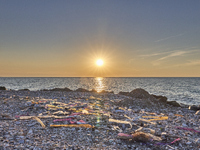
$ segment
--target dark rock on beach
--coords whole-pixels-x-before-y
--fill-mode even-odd
[[[197,105],[192,105],[188,107],[190,108],[188,109],[196,111],[200,110],[200,105],[196,106]]]
[[[138,88],[136,89],[135,89],[130,92],[130,96],[135,98],[144,99],[156,99],[146,91],[144,89]]]
[[[174,101],[167,101],[167,97],[163,96],[152,95],[150,94],[146,91],[144,89],[138,88],[139,89],[135,89],[130,92],[119,92],[119,95],[123,95],[132,97],[136,99],[142,99],[143,102],[144,100],[146,104],[149,105],[153,102],[154,103],[161,102],[163,104],[167,104],[171,105],[175,107],[181,107],[181,106],[178,102]],[[130,100],[127,100],[123,102],[120,102],[120,104],[124,103],[125,104],[129,104],[127,105],[131,104]],[[200,108],[199,109],[200,111]]]
[[[128,92],[124,92],[120,91],[119,94],[120,95],[130,96],[130,93]]]
[[[94,89],[93,89],[89,92],[93,92],[97,93],[98,92]]]
[[[139,99],[149,99],[153,100],[154,99],[155,101],[155,97],[151,95],[146,91],[144,89],[138,88],[136,89],[135,89],[130,92],[119,92],[119,95],[123,95],[128,96]]]
[[[158,95],[160,96],[154,95],[153,94],[151,95],[159,101],[159,102],[166,103],[167,101],[167,97],[163,96]]]
[[[181,105],[175,101],[167,101],[167,104],[177,107],[181,107]]]
[[[51,91],[60,91],[67,92],[71,92],[72,90],[68,88],[56,88],[48,90]]]
[[[31,91],[28,89],[19,89],[21,90],[17,90],[20,91]]]
[[[0,86],[0,90],[6,90],[6,88],[2,86]]]
[[[90,91],[83,88],[79,88],[74,91],[76,92],[88,92]]]
[[[99,93],[113,93],[114,95],[114,92],[112,91],[107,91],[103,90]]]

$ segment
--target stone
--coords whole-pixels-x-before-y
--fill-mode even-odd
[[[33,130],[31,129],[30,129],[27,134],[33,134]]]
[[[156,99],[146,91],[144,89],[138,88],[136,89],[135,89],[130,92],[130,96],[135,98],[144,99]]]
[[[16,125],[20,125],[22,123],[18,121],[15,122]]]
[[[67,92],[71,92],[72,90],[68,88],[56,88],[48,90],[51,91],[62,91],[65,92],[63,91]]]
[[[200,106],[198,105],[199,106],[194,105],[190,105],[192,106],[189,106],[189,110],[193,110],[196,111],[200,110]]]
[[[88,92],[90,91],[83,88],[77,88],[79,89],[75,90],[75,92]]]
[[[185,143],[187,144],[188,145],[189,145],[193,143],[189,141]]]
[[[19,91],[31,91],[28,89],[19,89]]]
[[[22,139],[20,140],[19,141],[20,144],[24,144],[24,140]]]
[[[167,97],[163,96],[158,95],[160,96],[154,95],[153,94],[151,95],[159,101],[159,102],[166,103],[167,101]]]
[[[178,102],[174,101],[167,101],[167,104],[171,105],[175,107],[181,107],[181,106]]]
[[[0,90],[6,90],[6,88],[2,86],[0,86]]]
[[[123,92],[121,91],[117,94],[121,95],[130,96],[130,93],[128,92]]]

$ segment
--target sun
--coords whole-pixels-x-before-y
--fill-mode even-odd
[[[98,59],[96,62],[96,65],[101,66],[104,64],[103,60],[102,59]]]

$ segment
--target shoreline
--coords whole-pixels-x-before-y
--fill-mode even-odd
[[[21,90],[17,91],[11,90],[0,90],[0,108],[1,120],[0,127],[1,133],[0,138],[0,144],[1,148],[14,149],[84,149],[171,149],[199,149],[200,143],[199,132],[200,114],[193,110],[189,110],[186,106],[177,107],[160,101],[153,98],[149,93],[143,94],[147,91],[139,91],[117,94],[106,92],[102,93],[92,92],[73,92],[49,90],[47,91],[35,91]],[[135,139],[121,139],[125,137],[118,134],[121,133],[132,135],[140,132],[158,137],[155,139],[140,139],[139,141]],[[81,121],[90,126],[86,128],[79,126],[80,119]],[[61,125],[63,124],[72,126],[70,127],[52,127],[52,125]],[[44,129],[40,122],[30,116],[38,117],[45,126]],[[68,119],[70,120],[58,122],[55,117],[64,119]],[[152,118],[145,118],[145,116],[152,116],[158,120],[152,120]],[[28,117],[30,119],[23,119],[23,116]],[[174,140],[181,138],[173,143]],[[48,117],[50,118],[44,118],[44,116]]]

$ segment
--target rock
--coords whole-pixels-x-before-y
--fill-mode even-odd
[[[200,106],[198,105],[199,106],[193,105],[192,105],[188,107],[190,108],[188,109],[196,111],[200,110]]]
[[[175,101],[167,101],[167,104],[177,107],[181,107],[181,105]]]
[[[75,90],[75,92],[88,92],[90,91],[83,88],[77,88],[79,89]]]
[[[183,128],[184,127],[188,127],[186,123],[182,123]]]
[[[22,139],[20,140],[19,141],[20,144],[24,144],[24,140]]]
[[[6,90],[6,88],[2,86],[0,86],[0,90]]]
[[[134,90],[130,92],[130,96],[135,98],[144,99],[156,99],[146,91],[144,89],[138,88],[139,89],[134,89]]]
[[[18,121],[15,122],[16,125],[20,125],[22,123]]]
[[[17,91],[31,91],[28,89],[20,89]]]
[[[99,93],[115,93],[112,91],[107,91],[103,90]]]
[[[186,142],[187,145],[189,145],[193,142],[187,141],[189,142]]]
[[[167,101],[167,97],[163,96],[158,95],[160,96],[154,95],[152,93],[152,96],[158,100],[160,102],[166,103]]]
[[[56,88],[48,90],[51,91],[58,91],[67,92],[71,92],[72,90],[68,88]]]
[[[93,89],[89,92],[93,92],[97,93],[98,92],[94,89]]]
[[[130,96],[130,93],[128,92],[123,92],[121,91],[117,94],[121,95]]]
[[[31,129],[30,129],[27,134],[31,134],[29,135],[33,134],[33,130]]]

